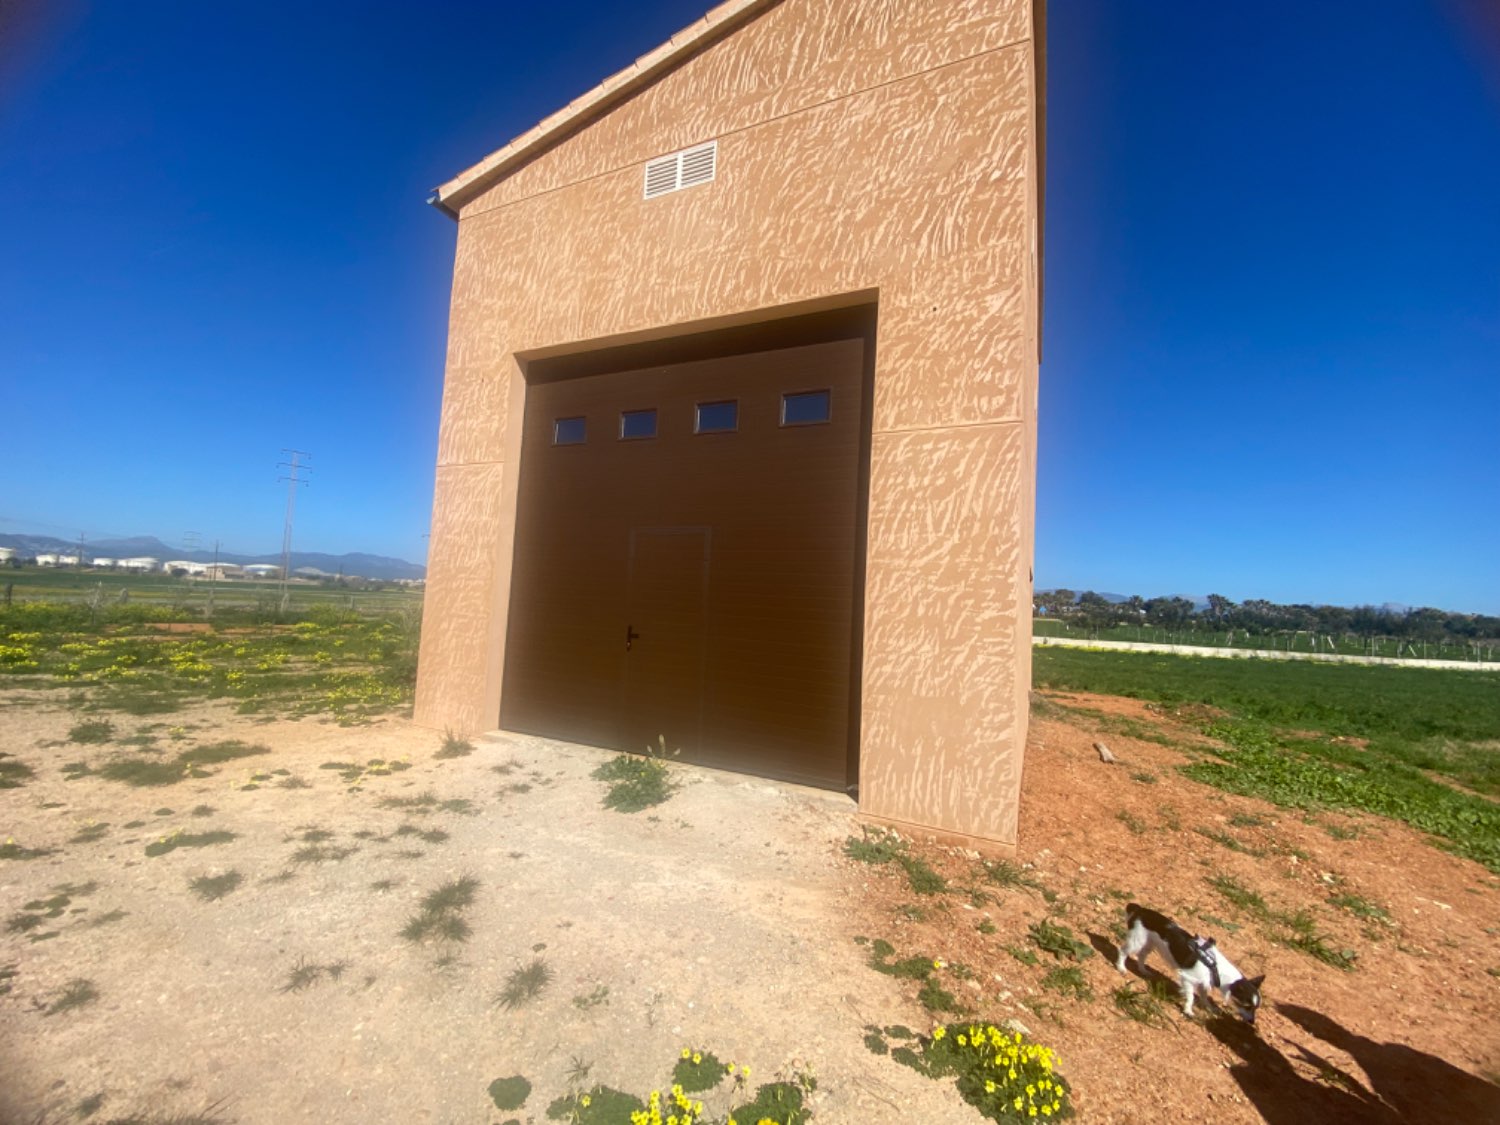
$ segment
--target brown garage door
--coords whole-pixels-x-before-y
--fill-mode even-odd
[[[818,342],[646,365],[625,354],[620,368],[546,378],[547,368],[529,371],[501,724],[507,729],[638,752],[661,737],[686,760],[838,788],[853,782],[854,709],[863,562],[868,334],[862,323],[851,337],[846,317],[839,332],[823,326]],[[736,341],[741,349],[765,342],[765,332]]]

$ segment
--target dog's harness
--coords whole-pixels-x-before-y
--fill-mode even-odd
[[[1212,987],[1216,990],[1222,991],[1219,969],[1215,951],[1215,939],[1199,937],[1194,939],[1194,945],[1198,954],[1209,970]]]

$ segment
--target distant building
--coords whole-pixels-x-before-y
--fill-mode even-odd
[[[15,558],[17,549],[8,547],[0,547],[0,563],[8,562]]]
[[[205,575],[208,567],[202,563],[189,560],[170,560],[163,564],[163,568],[170,574],[177,575],[180,571],[183,575],[196,577]]]
[[[37,566],[54,567],[77,567],[80,562],[80,556],[50,553],[44,553],[36,556],[36,562]]]
[[[319,568],[309,566],[305,567],[295,568],[292,572],[293,576],[312,579],[322,579],[335,576]]]
[[[92,561],[90,565],[96,568],[110,569],[115,568],[117,562],[114,558],[106,557],[95,557]]]
[[[244,568],[237,564],[229,563],[209,564],[203,571],[205,577],[220,580],[232,578],[238,578],[244,576]]]
[[[117,569],[144,572],[153,572],[159,569],[161,565],[159,560],[153,557],[135,557],[117,560]]]
[[[280,577],[282,572],[280,566],[273,564],[248,564],[242,568],[245,576],[253,578],[269,578]]]

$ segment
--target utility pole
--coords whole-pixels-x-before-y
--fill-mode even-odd
[[[219,571],[219,559],[220,541],[216,539],[214,543],[214,559],[212,568],[210,572],[210,581],[206,612],[206,617],[212,618],[214,610],[214,598],[216,582]]]
[[[300,459],[310,458],[310,454],[299,450],[283,448],[282,452],[290,455],[290,462],[281,462],[277,465],[288,470],[287,475],[277,479],[287,481],[288,489],[282,550],[281,581],[281,611],[285,612],[289,605],[288,585],[291,555],[296,488],[298,484],[307,484],[306,480],[298,476],[299,471],[311,471]]]

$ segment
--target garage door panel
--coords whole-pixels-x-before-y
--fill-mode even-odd
[[[864,339],[849,339],[803,347],[532,383],[528,386],[502,718],[505,727],[637,751],[660,733],[689,760],[840,787],[849,780],[850,721],[862,527]],[[828,388],[833,420],[809,426],[780,426],[781,394]],[[698,402],[736,400],[738,428],[732,433],[693,434]],[[621,411],[656,409],[656,438],[619,440]],[[585,418],[585,441],[567,447],[552,444],[557,418]],[[626,649],[627,628],[639,636]]]

